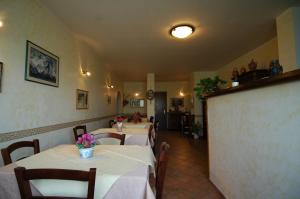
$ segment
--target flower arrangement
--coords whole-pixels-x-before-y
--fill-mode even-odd
[[[135,112],[133,115],[132,119],[134,123],[142,122],[141,121],[141,114],[139,112]]]
[[[92,134],[86,133],[84,134],[79,138],[78,139],[76,143],[76,144],[79,149],[90,148],[94,147],[96,144],[96,140]]]
[[[115,119],[116,122],[123,122],[126,118],[126,116],[122,115],[118,115]]]

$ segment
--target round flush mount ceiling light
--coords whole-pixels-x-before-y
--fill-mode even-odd
[[[189,36],[195,31],[195,27],[191,25],[186,25],[187,24],[183,25],[178,25],[171,28],[170,33],[173,37],[181,39],[187,38]]]

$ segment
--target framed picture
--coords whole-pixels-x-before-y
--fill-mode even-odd
[[[3,64],[4,63],[0,62],[0,94],[2,90],[2,78],[3,68]]]
[[[84,91],[84,90],[77,89],[76,92],[76,108],[79,109],[88,109],[88,91]]]
[[[25,76],[25,80],[30,81],[57,87],[59,86],[59,57],[29,41],[27,41],[26,50],[26,63]]]
[[[133,108],[143,108],[144,106],[144,99],[136,99],[132,98],[131,100],[130,98],[130,106]]]

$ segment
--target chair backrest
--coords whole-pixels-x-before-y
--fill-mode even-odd
[[[109,123],[109,128],[112,128],[115,123],[115,121],[114,120],[110,120]]]
[[[77,141],[79,137],[83,136],[81,135],[87,133],[86,129],[86,125],[80,125],[82,126],[77,126],[73,128],[74,135],[75,139],[75,141]],[[81,130],[82,133],[80,133]]]
[[[154,118],[155,117],[151,116],[149,121],[153,124],[154,122]]]
[[[34,151],[34,154],[36,154],[40,152],[39,140],[37,139],[32,140],[34,141],[22,141],[14,143],[10,145],[6,148],[1,149],[1,152],[4,164],[5,165],[12,163],[11,154],[11,153],[17,149],[25,147],[33,147]]]
[[[106,138],[110,138],[119,139],[120,141],[120,145],[124,145],[125,141],[125,136],[126,136],[125,134],[111,133],[99,133],[98,135],[97,133],[96,139]]]
[[[157,135],[154,134],[153,136],[154,125],[152,123],[149,128],[148,134],[148,138],[153,152],[155,156],[156,150],[155,152],[156,146]]]
[[[148,135],[149,140],[153,138],[152,134],[153,128],[153,124],[152,124],[149,126]]]
[[[32,195],[30,184],[30,180],[41,179],[50,179],[65,180],[82,181],[86,181],[88,182],[88,186],[87,199],[93,199],[94,197],[95,178],[96,174],[96,169],[92,168],[88,171],[73,170],[59,169],[26,169],[23,167],[18,167],[14,169],[20,192],[21,198],[22,199],[30,199],[34,198]],[[44,199],[57,198],[55,197],[47,196],[38,196],[38,198]],[[60,196],[62,197],[57,197],[58,198],[68,198],[66,197]]]
[[[162,142],[160,146],[160,149],[157,160],[156,175],[156,182],[155,186],[156,190],[156,199],[160,199],[162,198],[164,181],[165,177],[167,164],[168,160],[168,156],[167,153],[170,147],[166,142]]]

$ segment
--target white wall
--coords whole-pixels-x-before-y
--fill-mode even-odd
[[[5,25],[0,29],[0,59],[4,64],[4,71],[2,85],[2,93],[0,93],[0,133],[15,131],[74,121],[98,117],[115,114],[116,109],[115,100],[115,92],[118,88],[113,91],[108,91],[105,85],[105,81],[110,74],[93,49],[89,48],[86,44],[77,40],[66,26],[39,3],[39,1],[25,0],[20,1],[2,0],[0,4],[1,9],[0,18]],[[24,80],[25,66],[26,40],[29,40],[51,52],[60,58],[59,75],[59,86],[58,88],[27,81]],[[62,142],[71,142],[69,134],[71,133],[70,129],[64,129],[60,131],[37,136],[41,138],[41,146],[51,146]],[[89,110],[76,110],[75,94],[76,89],[89,90]],[[81,75],[81,64],[93,73],[91,77],[85,77]],[[112,104],[107,104],[107,94],[112,95]],[[2,147],[9,143],[1,143]]]
[[[270,198],[274,199],[289,198],[300,198],[300,157],[299,159],[300,145],[300,81],[296,82],[290,83],[246,91],[210,98],[208,100],[208,112],[209,168],[211,181],[219,188],[226,198],[235,199],[261,199]]]

